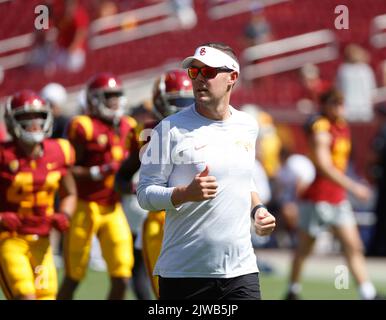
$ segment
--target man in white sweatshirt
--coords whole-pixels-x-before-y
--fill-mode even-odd
[[[256,258],[252,247],[250,229],[252,216],[258,235],[269,235],[275,227],[275,219],[261,203],[252,179],[252,174],[255,156],[255,144],[258,132],[256,121],[245,113],[237,110],[229,104],[232,89],[239,76],[239,64],[233,50],[228,46],[218,43],[208,43],[197,48],[194,55],[185,59],[182,64],[192,80],[195,99],[195,104],[163,120],[152,132],[150,142],[142,153],[140,175],[137,193],[139,204],[146,210],[166,210],[166,221],[162,249],[153,274],[159,276],[160,299],[239,299],[252,300],[261,298]]]

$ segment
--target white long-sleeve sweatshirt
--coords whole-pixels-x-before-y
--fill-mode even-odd
[[[214,121],[198,114],[194,105],[165,119],[154,129],[149,143],[141,158],[140,176],[137,191],[138,201],[142,208],[149,210],[166,210],[166,219],[162,249],[153,274],[165,277],[200,277],[229,278],[258,271],[255,254],[252,247],[250,230],[251,226],[250,212],[251,204],[251,191],[255,191],[252,175],[255,158],[255,144],[258,132],[256,121],[245,113],[237,110],[230,106],[231,116],[223,121]],[[188,185],[196,175],[204,170],[206,165],[209,167],[209,175],[215,176],[218,184],[217,195],[214,199],[198,202],[187,202],[175,208],[171,201],[171,195],[175,186]]]

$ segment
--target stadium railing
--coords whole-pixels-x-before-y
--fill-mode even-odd
[[[158,4],[150,5],[136,9],[97,19],[91,22],[89,33],[89,42],[90,48],[94,50],[104,48],[115,45],[175,30],[179,28],[179,21],[172,7],[166,1]],[[22,66],[28,63],[32,47],[36,36],[32,32],[1,40],[0,41],[0,64],[4,70],[10,69]]]
[[[216,20],[221,19],[251,11],[256,5],[257,7],[256,1],[250,0],[240,0],[230,1],[216,0],[211,2],[213,3],[208,11],[208,15],[211,19]],[[258,2],[259,9],[272,5],[284,2],[291,1],[289,0],[266,0]]]
[[[369,43],[373,46],[374,50],[386,50],[386,14],[382,14],[384,15],[379,15],[374,17],[371,22],[370,27]],[[376,89],[374,100],[375,104],[381,103],[386,101],[386,87],[383,86]],[[386,64],[386,60],[384,60],[383,63]]]
[[[179,28],[179,21],[172,7],[166,1],[158,4],[148,6],[97,19],[93,21],[90,27],[90,47],[95,50],[126,42],[132,41],[151,36],[175,30]]]
[[[386,46],[386,14],[382,15],[380,15],[373,18],[371,22],[370,35],[370,43],[376,48],[385,48]]]
[[[15,68],[26,64],[28,60],[29,54],[29,50],[34,42],[34,33],[28,33],[22,35],[9,38],[0,41],[0,64],[4,70]]]
[[[316,64],[337,59],[339,56],[338,41],[334,32],[326,29],[316,31],[307,33],[254,46],[248,48],[243,51],[241,56],[244,64],[243,75],[245,80],[251,80],[283,72],[297,69],[301,67],[306,63],[312,63]]]

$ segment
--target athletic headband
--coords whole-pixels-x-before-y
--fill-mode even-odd
[[[182,65],[183,68],[189,68],[193,60],[198,60],[208,66],[213,67],[225,67],[240,73],[240,68],[238,63],[231,57],[225,53],[220,50],[210,47],[205,46],[201,46],[196,49],[194,56],[187,57],[183,60]]]

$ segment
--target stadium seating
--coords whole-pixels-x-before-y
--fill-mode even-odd
[[[47,81],[60,81],[66,86],[80,85],[93,73],[98,70],[108,70],[123,75],[159,66],[171,60],[180,59],[190,53],[195,46],[206,41],[218,40],[228,43],[240,54],[245,49],[241,40],[242,31],[250,16],[248,5],[253,2],[244,0],[224,1],[211,1],[195,0],[195,8],[198,18],[198,24],[191,30],[175,29],[147,37],[93,49],[88,48],[87,64],[81,72],[74,74],[60,72],[50,77],[42,75],[41,70],[32,70],[23,66],[6,70],[5,79],[1,89],[0,96],[6,95],[21,87],[41,88]],[[349,6],[349,30],[335,30],[334,25],[335,15],[334,8],[341,3],[337,0],[314,1],[310,0],[296,0],[280,1],[264,1],[271,4],[265,8],[265,14],[271,25],[275,40],[283,39],[323,29],[332,30],[337,38],[339,53],[348,42],[356,42],[370,50],[372,58],[372,66],[377,70],[379,63],[386,58],[385,48],[374,48],[369,41],[372,18],[385,13],[384,0],[373,0],[364,6],[362,0],[351,0]],[[243,103],[254,102],[269,108],[292,108],[301,91],[296,71],[292,70],[265,77],[253,82],[239,87],[233,98],[234,104],[238,105]],[[0,4],[0,17],[2,24],[0,31],[0,41],[33,32],[34,8],[40,2],[36,0],[30,1],[15,0]],[[333,79],[341,58],[318,64],[323,78]],[[226,17],[218,17],[213,14],[215,6],[230,4],[239,4],[243,9],[228,12]],[[96,16],[95,2],[82,0],[94,21]],[[158,5],[163,2],[133,1],[134,5],[130,10],[145,6]],[[20,12],[25,12],[21,20]],[[4,53],[0,53],[0,58],[4,58]]]

